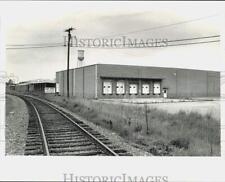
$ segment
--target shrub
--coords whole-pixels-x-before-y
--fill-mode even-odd
[[[187,150],[189,147],[190,141],[186,138],[178,138],[173,140],[172,141],[171,139],[170,144],[178,148],[183,148]]]
[[[141,124],[137,124],[134,128],[134,132],[141,132],[142,130],[142,125]]]
[[[140,135],[138,135],[135,139],[135,143],[143,146],[148,146],[147,141],[146,143],[146,138]]]
[[[161,156],[166,156],[171,155],[172,149],[171,147],[166,144],[162,141],[157,141],[155,142],[154,142],[152,147],[150,147],[148,151],[154,155]]]
[[[97,117],[97,113],[94,111],[93,110],[85,112],[85,114],[88,120],[89,119],[93,119]]]
[[[129,130],[128,129],[124,129],[120,131],[120,136],[124,137],[128,137],[129,135]]]

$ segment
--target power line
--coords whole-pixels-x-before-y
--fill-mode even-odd
[[[99,37],[102,38],[111,37],[115,36],[119,36],[127,34],[132,34],[142,32],[158,29],[169,27],[192,22],[197,21],[204,20],[202,19],[207,19],[209,18],[219,16],[216,14],[214,15],[212,15],[198,18],[184,21],[179,22],[171,24],[164,25],[160,26],[152,27],[145,29],[144,29],[133,31],[128,32],[121,34],[107,35],[109,36]],[[6,48],[7,49],[25,49],[42,48],[58,47],[62,47],[61,46],[62,43],[39,43],[41,44],[10,44],[6,46],[14,46],[14,47]],[[167,41],[170,42],[183,41],[188,40],[201,39],[199,38],[193,38],[189,39],[182,39]],[[15,47],[22,47],[23,48],[13,48]],[[219,35],[214,36],[217,37],[219,37]],[[53,44],[55,45],[53,46],[52,44]],[[204,37],[207,38],[209,37]],[[204,38],[203,36],[202,38]],[[65,46],[64,44],[63,46]],[[32,47],[29,47],[30,46]],[[39,47],[36,47],[37,46]]]
[[[192,19],[184,21],[174,23],[170,24],[164,25],[153,27],[142,29],[137,30],[133,31],[127,32],[120,34],[109,35],[101,37],[99,38],[114,37],[121,36],[125,35],[134,34],[136,33],[149,31],[159,29],[165,28],[178,25],[183,24],[189,23],[202,20],[218,16],[217,14],[213,15],[197,18],[195,19]]]
[[[181,44],[167,45],[170,46],[180,46],[187,45],[200,44],[211,43],[220,42],[220,40],[214,40],[212,41],[207,41],[199,42],[185,43]]]
[[[47,45],[45,46],[50,45],[60,45],[63,43],[39,43],[35,44],[8,44],[5,46],[13,46],[17,47],[17,46],[19,47],[22,46],[20,47],[25,46],[43,46]]]
[[[21,47],[9,47],[5,49],[26,49],[43,48],[60,47],[64,47],[66,46],[61,43],[61,45],[49,45],[41,44],[44,46],[33,46],[29,47],[29,46],[26,47],[22,46],[22,44],[17,44],[17,46],[19,46],[21,45]],[[180,39],[170,40],[165,41],[167,42],[176,42],[187,41],[196,40],[205,39],[218,38],[221,36],[219,35],[214,35],[210,36],[196,37],[190,38]],[[149,47],[150,46],[146,47],[114,47],[116,48],[110,47],[99,47],[91,46],[87,47],[77,46],[73,46],[71,47],[86,48],[100,48],[111,49],[116,49],[127,48],[125,49],[132,48],[153,48],[153,46]],[[210,41],[193,42],[187,43],[177,44],[173,44],[165,46],[165,47],[172,46],[185,45],[198,44],[209,43],[218,42],[221,40],[212,40]],[[132,44],[115,44],[118,46],[129,46]],[[144,44],[145,46],[145,43],[141,42],[139,43],[134,44],[136,45],[140,45]],[[26,44],[29,45],[38,45],[36,44]],[[161,42],[163,41],[159,42],[157,43],[163,43]]]
[[[172,42],[176,42],[187,41],[196,40],[205,39],[218,38],[221,36],[219,35],[213,35],[211,36],[207,36],[197,37],[181,39],[169,40],[166,41],[167,43]],[[95,48],[112,49],[121,49],[125,48],[123,49],[134,48],[157,48],[161,46],[153,46],[137,47],[136,46],[130,47],[100,47],[90,46],[88,47],[82,47],[85,48]],[[218,42],[221,40],[211,40],[209,41],[193,42],[178,44],[172,44],[164,46],[165,47],[171,46],[186,45],[198,44],[209,43]],[[116,46],[132,46],[132,44],[116,44]],[[148,43],[142,42],[138,43],[135,43],[135,45],[145,45]],[[159,43],[163,43],[163,41],[159,41],[161,42],[156,42]],[[76,47],[80,47],[78,46],[73,46]]]
[[[88,48],[103,49],[127,49],[142,48],[161,48],[165,47],[164,48],[172,46],[182,46],[186,45],[201,44],[211,43],[220,42],[220,40],[212,40],[214,41],[209,41],[195,42],[187,43],[179,44],[175,44],[163,46],[159,47],[161,46],[153,46],[139,47],[135,46],[137,47],[114,47],[116,48],[110,47],[85,47],[77,46],[73,46],[71,47],[81,48],[85,48],[90,49]],[[5,48],[10,50],[19,49],[26,49],[41,48],[46,48],[61,47],[66,47],[62,45],[63,46],[51,46],[35,47],[31,47],[15,48]]]
[[[43,48],[42,47],[50,46],[54,45],[54,46],[58,45],[62,45],[66,46],[65,44],[59,43],[41,43],[39,44],[13,44],[15,45],[11,44],[7,45],[8,46],[20,47],[29,48],[29,46],[36,48],[36,46]],[[212,35],[210,36],[205,36],[199,37],[187,38],[181,39],[169,40],[166,42],[171,42],[186,41],[201,39],[216,38],[220,37],[220,35]],[[122,44],[125,45],[130,45],[128,44]],[[140,43],[138,44],[142,44],[144,43]],[[7,48],[10,49],[12,48]]]
[[[211,43],[220,42],[220,40],[215,40],[211,41],[207,41],[197,42],[186,43],[178,44],[174,44],[163,46],[153,46],[137,47],[138,46],[134,47],[136,46],[132,47],[82,47],[84,48],[88,48],[86,49],[90,48],[103,49],[136,49],[134,48],[138,49],[142,49],[153,48],[164,48],[172,46],[182,46],[187,45],[202,44]],[[75,46],[73,47],[77,47],[79,46]]]
[[[38,46],[24,47],[11,47],[5,48],[9,50],[20,49],[32,49],[39,48],[37,49],[42,48],[47,48],[60,47],[64,47],[64,45],[51,45],[47,46]]]
[[[219,35],[214,35],[210,36],[206,36],[200,37],[188,38],[182,39],[170,40],[167,42],[172,42],[183,41],[187,41],[201,39],[215,38],[217,38],[221,36]]]
[[[218,38],[221,36],[219,35],[214,35],[210,36],[206,36],[198,37],[188,38],[180,39],[170,40],[166,40],[167,44],[169,42],[176,42],[189,41],[194,40],[205,39]],[[132,44],[115,44],[118,46],[129,46]],[[147,43],[141,42],[139,43],[135,43],[135,45],[142,45]],[[158,43],[163,43],[163,41],[159,41]]]

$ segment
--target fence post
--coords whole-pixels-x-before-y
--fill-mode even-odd
[[[147,103],[145,103],[145,113],[146,127],[146,134],[149,134],[149,130],[148,121],[148,112]]]
[[[213,146],[211,140],[210,142],[210,153],[212,157],[213,155]]]

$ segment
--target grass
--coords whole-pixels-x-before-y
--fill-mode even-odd
[[[89,120],[95,124],[111,130],[135,145],[136,146],[150,152],[154,155],[163,156],[220,156],[220,122],[212,117],[210,114],[202,115],[196,112],[185,113],[185,111],[181,111],[175,114],[172,114],[165,111],[153,108],[147,110],[147,121],[143,122],[131,121],[131,118],[118,118],[113,120],[108,117],[95,112],[95,110],[84,106],[78,103],[74,102],[71,103],[64,99],[60,104],[61,106],[65,107]],[[147,131],[147,124],[149,129]]]
[[[220,122],[213,118],[208,114],[204,116],[198,113],[194,112],[187,113],[183,111],[181,111],[175,114],[171,114],[155,109],[153,109],[148,112],[149,118],[148,123],[149,121],[150,130],[149,139],[153,138],[160,139],[160,143],[165,145],[171,148],[169,155],[177,155],[200,156],[205,155],[209,156],[216,155],[216,156],[220,155]],[[149,140],[146,140],[146,143],[150,145]],[[155,144],[153,141],[153,147],[158,141]]]

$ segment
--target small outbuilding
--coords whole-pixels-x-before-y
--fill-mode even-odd
[[[15,87],[15,89],[17,92],[32,93],[30,92],[43,93],[55,93],[56,86],[55,81],[48,80],[44,80],[38,79],[36,80],[34,80],[23,82],[18,83]]]

